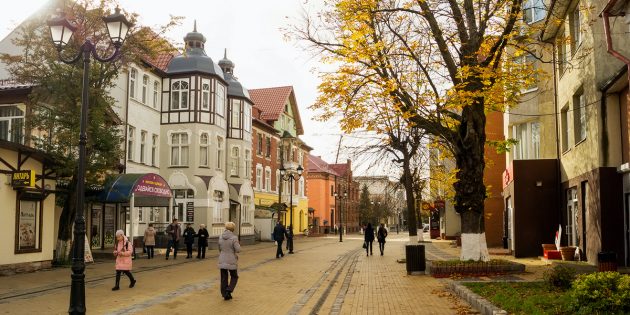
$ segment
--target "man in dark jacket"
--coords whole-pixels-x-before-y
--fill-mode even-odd
[[[278,221],[277,224],[274,229],[273,233],[274,241],[276,241],[277,245],[276,259],[284,256],[284,254],[282,250],[282,244],[285,238],[285,236],[288,238],[287,230],[285,228],[281,223],[282,222]]]
[[[168,242],[166,255],[166,259],[168,261],[171,248],[173,248],[173,256],[176,260],[179,242],[181,235],[181,228],[178,222],[177,218],[174,218],[171,224],[169,224],[166,230],[167,234],[170,236]]]
[[[372,255],[372,246],[374,239],[374,230],[370,222],[369,224],[368,222],[365,232],[364,238],[366,253],[367,256]]]
[[[184,238],[184,242],[186,245],[187,252],[187,256],[186,259],[188,259],[192,258],[193,246],[194,241],[196,234],[195,230],[192,226],[192,224],[188,223],[186,229],[185,229],[183,234]]]
[[[197,231],[198,239],[198,249],[197,258],[205,259],[206,248],[208,245],[208,240],[209,234],[204,224],[200,224],[200,228],[198,232]]]
[[[287,230],[287,249],[289,252],[289,254],[293,254],[293,230],[291,225],[290,225]]]

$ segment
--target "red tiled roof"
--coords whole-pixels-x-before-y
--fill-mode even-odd
[[[170,53],[161,53],[152,58],[152,57],[147,56],[143,58],[145,62],[149,63],[151,65],[160,70],[165,71],[171,59],[180,54],[179,52],[174,52]]]
[[[340,175],[332,169],[331,170],[330,165],[319,157],[309,154],[308,157],[308,172],[320,172],[327,173],[338,176]]]
[[[261,117],[262,119],[276,121],[280,116],[280,115],[284,110],[284,106],[286,103],[293,90],[293,86],[285,86],[283,87],[279,87],[256,89],[250,89],[249,91],[250,97],[256,107],[257,107],[262,111]]]
[[[329,164],[330,168],[332,169],[341,176],[346,174],[348,170],[348,165],[346,164]]]

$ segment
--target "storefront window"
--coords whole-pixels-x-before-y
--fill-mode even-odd
[[[41,251],[39,241],[41,236],[40,225],[41,213],[39,203],[39,201],[24,200],[20,200],[19,205],[19,209],[17,215],[17,225],[16,238],[17,242],[16,251],[18,252],[22,251],[26,252]]]

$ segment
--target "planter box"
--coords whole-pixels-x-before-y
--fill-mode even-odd
[[[498,261],[482,262],[444,262],[436,261],[430,262],[430,274],[436,278],[442,278],[454,276],[485,276],[503,274],[521,273],[525,271],[525,265],[513,262],[502,260]]]

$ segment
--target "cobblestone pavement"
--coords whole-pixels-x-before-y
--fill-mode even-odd
[[[362,235],[348,235],[341,244],[336,236],[295,239],[295,254],[275,260],[275,247],[272,242],[243,247],[239,262],[239,281],[231,301],[224,301],[220,295],[218,286],[219,274],[216,264],[217,251],[210,251],[207,260],[187,259],[182,256],[166,261],[162,255],[153,260],[139,259],[134,262],[134,274],[139,283],[132,289],[127,288],[128,280],[123,277],[120,291],[112,292],[113,280],[113,260],[89,265],[86,271],[86,299],[89,314],[187,314],[200,311],[211,314],[455,314],[466,304],[444,293],[444,282],[426,275],[407,276],[404,264],[398,263],[397,259],[404,258],[404,248],[409,236],[390,233],[383,257],[379,255],[376,243],[374,256],[367,256],[361,247]],[[0,282],[0,314],[66,314],[69,298],[70,268],[3,277]],[[453,254],[427,243],[427,258],[453,259]]]

